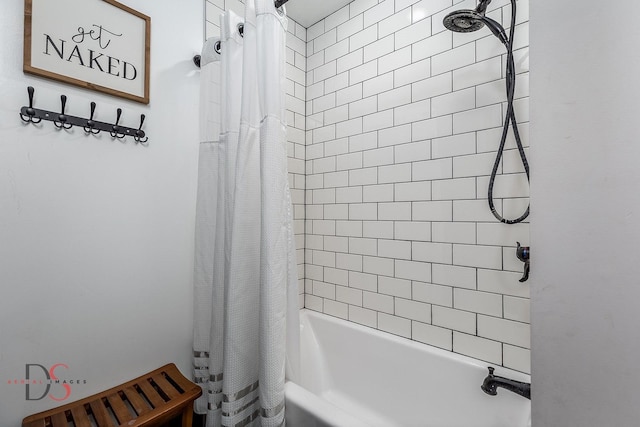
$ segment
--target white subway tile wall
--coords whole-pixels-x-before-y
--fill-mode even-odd
[[[289,182],[293,204],[295,240],[297,251],[299,286],[300,298],[299,303],[301,308],[305,305],[304,291],[305,263],[305,183],[307,179],[305,168],[307,116],[306,115],[306,98],[307,86],[306,82],[307,60],[306,49],[307,29],[289,18],[286,41],[286,117],[287,125]],[[205,38],[220,36],[219,18],[222,11],[230,9],[242,16],[244,15],[244,0],[205,0]],[[325,200],[332,203],[325,212],[315,213],[314,219],[332,218],[338,215],[333,197],[324,190],[324,185],[342,186],[346,181],[334,176],[325,177],[318,175],[310,180],[314,182],[314,188],[318,189],[318,200]],[[327,284],[318,281],[317,289],[319,297],[317,302],[320,306],[320,311],[325,310],[328,314],[346,318],[347,304],[322,303],[324,298],[330,301],[336,300],[336,292]],[[327,245],[333,251],[323,250],[322,242],[311,246],[316,249],[313,261],[321,265],[331,265],[336,256],[334,250],[343,250],[347,246]],[[335,160],[325,159],[323,153],[318,153],[318,170],[322,170],[323,166],[329,170],[335,170]],[[317,107],[322,107],[323,103],[332,102],[330,97],[326,97],[324,101],[319,101],[319,97],[314,97]],[[327,221],[324,227],[335,228],[334,224]],[[328,135],[324,138],[328,141],[333,139],[334,135]],[[321,231],[323,226],[319,225],[317,231]],[[517,307],[514,303],[514,314]],[[344,210],[349,207],[345,203]],[[309,306],[314,307],[312,301]]]
[[[444,30],[441,19],[452,10],[475,7],[473,0],[356,0],[308,28],[306,88],[306,169],[307,183],[306,256],[306,307],[411,339],[524,372],[530,370],[529,284],[519,282],[524,265],[515,258],[516,241],[529,244],[529,223],[508,226],[497,222],[487,207],[487,185],[500,139],[502,122],[506,110],[504,46],[486,29],[464,35]],[[495,186],[496,208],[504,215],[519,216],[528,204],[528,185],[511,132]],[[528,142],[528,0],[519,0],[515,38],[517,70],[516,113],[525,146]],[[509,0],[493,0],[487,15],[509,28],[511,13]]]
[[[451,33],[443,28],[442,19],[449,11],[475,7],[473,0],[356,0],[305,30],[291,20],[287,42],[287,73],[289,164],[295,209],[298,260],[305,265],[300,271],[305,307],[437,347],[524,372],[530,373],[529,284],[518,282],[524,265],[515,258],[516,241],[529,245],[529,223],[509,226],[497,223],[487,207],[487,185],[500,138],[502,119],[506,109],[504,48],[488,30],[465,34]],[[528,186],[511,131],[495,184],[496,209],[506,217],[518,217],[528,205]],[[524,145],[528,148],[528,0],[518,0],[514,56],[517,70],[516,113]],[[217,16],[225,6],[235,10],[242,6],[235,0],[207,0],[207,37],[219,33]],[[487,15],[509,28],[511,13],[509,0],[493,0]]]

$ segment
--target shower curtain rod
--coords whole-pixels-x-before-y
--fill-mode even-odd
[[[290,0],[274,0],[274,5],[276,9],[281,7],[283,5],[289,1]],[[194,55],[193,60],[194,63],[199,69],[201,65],[201,55]],[[219,45],[220,44],[216,45],[216,50],[219,54]],[[242,35],[243,28],[239,27],[240,34]]]

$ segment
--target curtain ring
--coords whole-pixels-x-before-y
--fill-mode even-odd
[[[239,23],[237,26],[238,31],[241,37],[243,37],[244,33],[244,23]]]

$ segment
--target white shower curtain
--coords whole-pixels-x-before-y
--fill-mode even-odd
[[[284,78],[286,17],[273,6],[273,0],[246,0],[244,20],[229,10],[221,16],[221,38],[207,40],[203,49],[201,64],[201,132],[196,233],[194,348],[194,378],[203,388],[203,397],[196,402],[196,413],[207,413],[207,426],[284,426],[284,377],[295,379],[299,368],[298,332],[298,291],[291,203],[287,172]],[[243,38],[237,29],[244,24]]]

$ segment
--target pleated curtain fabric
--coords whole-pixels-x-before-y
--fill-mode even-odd
[[[219,38],[211,38],[206,41],[202,49],[200,79],[201,88],[200,105],[200,134],[198,176],[198,187],[196,211],[194,294],[194,381],[203,387],[203,394],[196,402],[194,408],[195,412],[201,414],[207,413],[208,408],[215,409],[219,402],[215,402],[208,391],[216,388],[210,379],[210,372],[221,372],[222,356],[219,356],[219,364],[211,363],[211,349],[222,349],[222,331],[224,307],[224,287],[212,284],[224,284],[224,248],[222,244],[216,245],[216,237],[225,235],[216,230],[219,225],[224,232],[222,217],[217,214],[219,208],[223,208],[224,172],[219,166],[224,160],[224,145],[220,142],[221,130],[221,121],[222,79],[220,55],[215,48],[221,43]]]
[[[291,202],[287,170],[284,78],[285,62],[286,18],[282,10],[276,10],[272,0],[246,0],[244,20],[230,10],[221,15],[220,54],[211,54],[216,60],[209,61],[202,69],[202,134],[200,151],[196,237],[194,347],[194,378],[203,388],[204,396],[195,403],[197,413],[207,413],[207,426],[283,426],[285,410],[284,389],[285,378],[296,379],[299,368],[299,347],[298,290]],[[216,40],[207,40],[202,55],[210,44],[215,46]],[[243,37],[237,30],[243,24]]]

